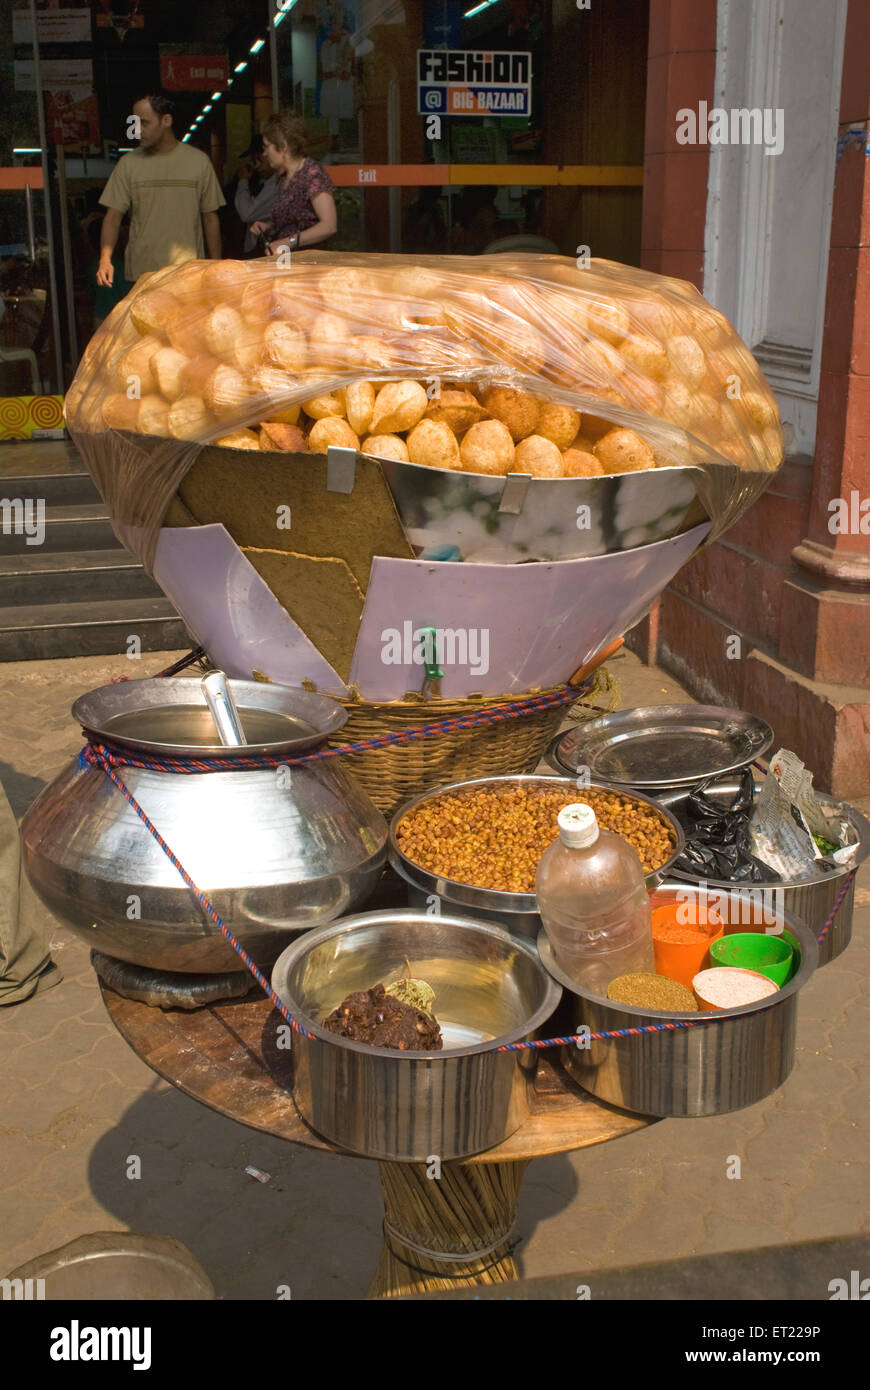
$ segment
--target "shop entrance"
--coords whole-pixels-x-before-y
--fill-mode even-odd
[[[144,10],[139,0],[112,0],[90,11],[75,0],[13,0],[10,53],[14,78],[0,137],[0,438],[42,437],[62,429],[61,400],[92,332],[129,287],[123,277],[123,229],[111,291],[97,283],[102,192],[120,157],[136,144],[127,127],[135,94],[163,87],[175,102],[177,138],[208,153],[228,203],[221,213],[224,255],[244,255],[245,229],[234,207],[241,175],[257,185],[255,141],[261,124],[278,107],[290,107],[306,121],[310,157],[326,165],[335,188],[339,228],[325,249],[468,255],[528,250],[639,263],[648,12],[646,0],[612,0],[592,13],[570,0],[438,0],[275,0],[272,12],[259,17],[241,0],[204,15],[163,4]]]

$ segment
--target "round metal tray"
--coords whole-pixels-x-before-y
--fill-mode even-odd
[[[772,728],[757,716],[729,708],[691,704],[637,707],[604,716],[558,735],[547,752],[548,761],[560,774],[576,776],[579,767],[588,767],[591,779],[620,787],[643,788],[650,791],[689,785],[709,777],[737,771],[768,752],[775,738]]]

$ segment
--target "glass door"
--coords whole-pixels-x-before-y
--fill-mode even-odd
[[[0,439],[21,439],[56,434],[63,429],[61,400],[72,366],[68,333],[64,333],[61,301],[58,292],[62,262],[54,174],[50,168],[42,90],[40,53],[33,41],[32,11],[14,7],[3,47],[8,50],[12,80],[5,91],[0,125]]]

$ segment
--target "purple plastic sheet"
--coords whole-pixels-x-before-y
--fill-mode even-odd
[[[472,693],[493,696],[559,685],[606,644],[636,624],[711,529],[708,522],[677,537],[614,554],[556,562],[505,566],[375,557],[349,681],[366,700],[391,700],[421,689],[426,672],[424,662],[433,655],[443,672],[440,691],[445,698],[461,698]],[[280,604],[222,525],[162,530],[155,559],[156,578],[212,660],[231,675],[249,680],[255,670],[278,683],[297,685],[310,680],[324,694],[347,695],[347,687]],[[434,627],[434,640],[424,633]]]
[[[325,693],[346,695],[345,684],[283,607],[221,524],[186,528],[162,528],[158,539],[154,569],[155,577],[211,660],[231,676],[250,680],[256,670],[278,683],[298,686],[307,679]]]
[[[626,552],[559,562],[509,566],[375,558],[350,678],[368,700],[390,700],[421,688],[431,645],[442,670],[441,693],[446,698],[460,698],[472,693],[499,695],[559,685],[608,642],[623,634],[646,614],[651,604],[708,533],[707,523],[680,536]],[[426,627],[437,630],[434,642],[423,635]]]

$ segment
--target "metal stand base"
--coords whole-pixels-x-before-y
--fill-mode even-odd
[[[100,979],[110,988],[124,997],[162,1009],[196,1009],[209,1004],[229,999],[242,998],[259,986],[247,970],[223,974],[202,974],[162,971],[128,963],[94,950],[91,954],[91,962]]]

